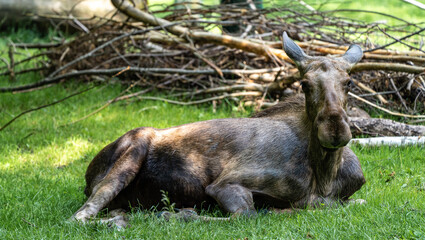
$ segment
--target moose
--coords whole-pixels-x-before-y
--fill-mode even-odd
[[[231,213],[231,217],[240,215],[249,216],[255,215],[257,207],[269,207],[275,209],[294,209],[323,206],[334,206],[354,202],[348,198],[361,188],[365,181],[358,157],[346,146],[352,137],[345,111],[350,83],[349,70],[364,56],[359,45],[351,45],[344,55],[338,57],[308,56],[284,31],[283,36],[283,49],[296,65],[302,78],[301,85],[304,93],[288,99],[249,118],[219,119],[199,122],[163,129],[144,127],[131,130],[103,149],[97,154],[89,165],[85,176],[87,201],[73,216],[73,220],[87,222],[95,217],[102,209],[107,208],[110,212],[111,219],[102,220],[122,227],[126,225],[125,219],[121,213],[130,206],[137,206],[146,209],[156,206],[161,206],[161,190],[166,191],[171,202],[175,203],[176,208],[201,208],[217,204],[225,211]],[[201,219],[193,210],[182,210],[184,216],[193,219]]]

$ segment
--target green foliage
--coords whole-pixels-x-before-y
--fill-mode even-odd
[[[168,195],[168,192],[163,190],[160,190],[161,194],[161,201],[164,205],[163,209],[164,211],[173,212],[171,213],[175,212],[175,203],[171,203],[170,199]]]

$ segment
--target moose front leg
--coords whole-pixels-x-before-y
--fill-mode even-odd
[[[338,171],[337,176],[333,184],[332,196],[342,200],[345,203],[364,203],[365,201],[361,199],[355,200],[349,200],[349,196],[350,197],[364,185],[366,181],[364,177],[363,172],[361,168],[360,163],[356,155],[347,147],[344,148],[342,165]]]
[[[138,172],[146,156],[146,148],[141,148],[138,146],[131,146],[126,151],[115,163],[114,165],[105,177],[94,187],[91,195],[84,205],[71,217],[71,220],[75,220],[85,222],[97,215],[99,211],[109,204],[119,193],[123,189],[132,181]]]
[[[255,215],[256,213],[254,206],[253,196],[250,190],[238,184],[233,184],[227,183],[225,184],[212,184],[206,187],[206,192],[209,196],[213,197],[224,210],[228,212],[233,213],[233,216],[243,215],[248,216]]]
[[[342,157],[342,162],[340,167],[337,172],[335,179],[331,183],[331,190],[326,196],[314,194],[309,197],[307,206],[315,208],[326,207],[330,207],[339,206],[345,204],[358,203],[360,204],[365,203],[365,200],[359,199],[353,200],[349,199],[354,193],[360,189],[365,182],[365,179],[361,168],[360,163],[356,155],[348,147],[344,147]],[[302,206],[302,203],[298,205]]]
[[[206,192],[209,196],[213,197],[224,210],[233,214],[232,217],[210,217],[202,216],[197,215],[196,212],[190,209],[183,209],[176,213],[172,213],[165,211],[161,212],[160,216],[168,220],[169,219],[174,218],[186,221],[198,220],[206,222],[213,221],[230,221],[233,216],[236,217],[242,215],[247,216],[251,216],[256,215],[256,211],[255,211],[252,193],[248,189],[241,186],[237,184],[212,184],[206,187]]]

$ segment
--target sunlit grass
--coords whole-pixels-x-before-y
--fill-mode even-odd
[[[382,147],[376,148],[354,147],[355,153],[359,156],[367,181],[366,185],[353,197],[365,199],[368,203],[362,206],[351,206],[334,209],[307,211],[292,215],[264,214],[252,219],[238,219],[229,223],[207,223],[195,222],[185,223],[176,221],[166,222],[156,218],[153,211],[135,211],[130,214],[132,227],[122,232],[99,225],[90,225],[84,226],[66,221],[86,200],[83,192],[85,171],[90,161],[100,149],[130,129],[141,126],[151,126],[161,128],[197,121],[216,118],[245,116],[249,114],[232,111],[233,108],[222,105],[215,114],[209,105],[185,107],[171,105],[166,103],[149,101],[115,104],[96,115],[71,125],[67,125],[96,109],[122,90],[120,86],[109,86],[96,88],[61,104],[24,116],[0,133],[0,206],[0,239],[7,239],[115,239],[124,237],[128,239],[240,239],[247,237],[251,239],[291,239],[295,238],[344,239],[420,238],[425,236],[425,170],[423,166],[425,147]],[[2,109],[0,116],[1,124],[21,111],[53,99],[60,98],[86,87],[73,84],[67,84],[36,92],[12,95],[0,94]],[[202,213],[216,215],[215,211]]]

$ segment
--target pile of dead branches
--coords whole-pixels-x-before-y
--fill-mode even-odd
[[[352,42],[361,45],[365,51],[363,60],[352,69],[354,85],[350,93],[352,106],[359,105],[364,108],[376,109],[401,117],[423,119],[425,96],[425,53],[422,49],[425,26],[411,23],[397,17],[375,12],[368,12],[397,20],[400,24],[391,26],[381,22],[369,23],[338,16],[338,12],[359,10],[316,11],[306,8],[295,1],[288,2],[285,6],[267,9],[256,9],[255,4],[210,6],[189,4],[172,5],[157,11],[142,11],[133,7],[130,1],[111,0],[118,10],[129,17],[124,21],[99,19],[99,24],[89,26],[75,18],[62,20],[78,22],[83,32],[73,39],[51,44],[33,44],[11,43],[7,59],[3,59],[5,66],[0,69],[2,75],[8,75],[11,81],[16,81],[18,75],[33,71],[41,72],[44,78],[34,83],[12,87],[0,87],[0,92],[11,92],[30,91],[66,81],[117,82],[128,85],[132,89],[111,100],[107,104],[122,100],[135,99],[161,100],[184,105],[211,102],[215,105],[226,99],[233,101],[240,106],[267,106],[275,103],[282,98],[301,91],[298,81],[298,72],[281,48],[280,37],[285,30],[311,56],[343,54]],[[13,61],[19,49],[40,48],[36,54],[20,61]],[[17,70],[19,65],[31,60],[40,62],[35,68]],[[151,90],[162,90],[167,99],[144,95]],[[404,50],[389,50],[403,47]]]

